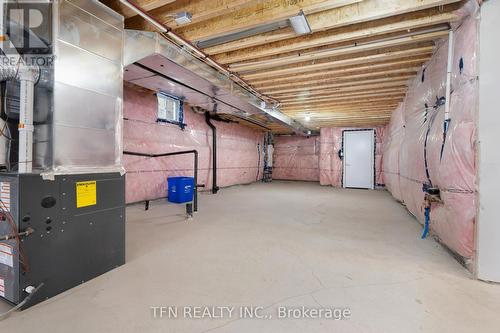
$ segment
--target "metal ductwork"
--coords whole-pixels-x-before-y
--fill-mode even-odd
[[[231,78],[205,63],[180,47],[165,38],[160,33],[132,30],[125,30],[125,47],[124,62],[125,66],[124,80],[139,86],[155,91],[159,91],[179,97],[191,105],[196,106],[213,113],[224,113],[247,119],[253,115],[263,115],[275,122],[289,128],[295,133],[301,135],[311,135],[310,130],[278,110],[269,106],[266,102],[234,82]],[[266,123],[261,123],[262,127],[266,127]],[[251,120],[255,124],[255,118]]]
[[[20,55],[15,53],[16,64],[10,62],[7,56],[1,55],[2,63],[0,66],[0,82],[14,80],[19,81],[20,85],[19,118],[19,123],[18,127],[19,135],[18,160],[18,173],[31,173],[33,168],[33,136],[34,128],[33,123],[34,101],[34,86],[39,77],[40,72],[38,67],[31,67],[24,64]]]

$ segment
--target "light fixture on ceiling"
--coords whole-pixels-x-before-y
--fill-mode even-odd
[[[290,17],[289,20],[291,26],[297,35],[299,35],[308,34],[312,32],[312,30],[307,19],[302,10],[301,10],[297,16]]]
[[[192,22],[192,17],[191,13],[184,11],[183,11],[176,14],[175,15],[175,22],[179,25],[190,23]]]
[[[311,119],[310,115],[308,114],[306,114],[304,120],[307,122],[309,122]]]

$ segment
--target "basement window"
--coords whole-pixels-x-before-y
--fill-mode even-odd
[[[185,125],[183,122],[183,103],[180,99],[161,92],[157,93],[158,105],[157,122],[165,122],[177,125],[184,129]]]

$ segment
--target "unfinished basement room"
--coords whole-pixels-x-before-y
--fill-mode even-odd
[[[333,333],[500,333],[500,219],[495,210],[499,204],[500,170],[500,0],[0,0],[0,333]]]

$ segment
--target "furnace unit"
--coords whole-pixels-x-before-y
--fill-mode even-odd
[[[123,50],[124,19],[96,0],[58,0],[51,2],[35,4],[12,2],[4,3],[4,27],[10,39],[2,44],[3,57],[11,59],[22,58],[23,62],[0,62],[1,110],[0,171],[0,297],[20,307],[25,308],[58,294],[125,263],[125,184],[121,160],[122,142]],[[11,6],[28,13],[35,11],[42,13],[44,26],[29,30],[9,16]],[[36,48],[26,47],[35,36],[37,41]],[[23,47],[16,46],[21,40]]]

